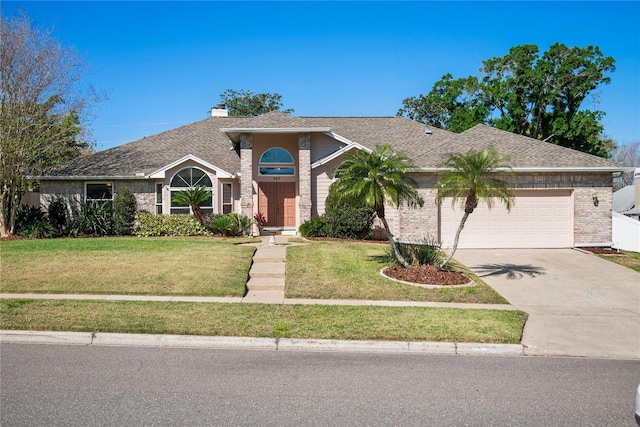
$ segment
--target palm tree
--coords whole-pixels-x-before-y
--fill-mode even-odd
[[[423,199],[416,189],[417,183],[407,174],[413,166],[410,160],[403,152],[394,152],[388,144],[375,147],[371,153],[364,151],[358,151],[346,159],[334,169],[333,174],[336,180],[332,185],[332,191],[338,195],[338,199],[350,200],[358,200],[372,208],[384,225],[385,231],[398,262],[405,267],[409,266],[401,254],[397,242],[391,232],[385,216],[385,202],[389,202],[398,207],[405,202],[410,206],[423,206]]]
[[[212,197],[211,191],[206,189],[207,188],[201,186],[183,190],[172,194],[172,201],[180,204],[190,206],[193,213],[196,218],[204,227],[208,226],[209,219],[200,206],[204,202],[208,200]]]
[[[495,147],[490,146],[480,150],[469,150],[466,154],[456,153],[448,154],[442,164],[441,177],[437,185],[438,191],[436,197],[436,203],[439,207],[445,197],[453,197],[452,205],[459,201],[464,209],[464,214],[457,229],[451,252],[441,264],[440,268],[444,267],[452,258],[457,248],[460,234],[469,216],[475,209],[481,201],[485,201],[490,210],[493,206],[494,198],[503,202],[509,212],[514,202],[514,194],[509,184],[502,177],[511,175],[510,158],[499,153]]]

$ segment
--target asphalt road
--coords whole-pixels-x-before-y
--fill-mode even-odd
[[[561,425],[632,426],[635,390],[640,380],[640,361],[574,358],[387,354],[251,351],[25,344],[3,343],[0,347],[0,426],[100,426],[166,425],[179,426],[207,425],[226,426],[357,426],[361,425],[444,426],[557,426]]]

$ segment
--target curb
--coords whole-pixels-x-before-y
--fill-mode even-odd
[[[457,355],[476,356],[480,355],[525,356],[525,346],[518,344],[497,344],[395,341],[360,341],[320,339],[275,338],[173,335],[73,332],[32,331],[1,330],[0,335],[0,343],[17,343],[106,346],[138,346],[142,347],[218,349],[288,351],[354,352],[397,353]]]

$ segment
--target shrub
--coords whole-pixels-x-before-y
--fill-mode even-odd
[[[214,234],[220,234],[226,236],[242,236],[247,234],[252,225],[252,220],[245,215],[240,215],[236,213],[232,213],[228,214],[220,214],[212,215],[209,228]]]
[[[116,191],[114,198],[114,230],[117,235],[132,235],[137,207],[137,202],[134,193],[126,187],[121,187]]]
[[[299,231],[303,237],[327,237],[326,226],[326,219],[324,215],[313,217],[309,220],[300,225]]]
[[[334,186],[331,186],[326,200],[325,215],[327,236],[331,237],[351,239],[367,239],[371,234],[371,229],[375,216],[375,212],[372,208],[365,205],[359,200],[355,198],[346,198],[341,195],[336,193]]]
[[[58,230],[47,220],[38,220],[28,224],[20,230],[19,234],[24,237],[41,239],[46,238],[50,238],[54,237],[58,235]]]
[[[327,206],[325,217],[327,234],[330,237],[353,239],[365,239],[369,237],[371,233],[371,227],[374,220],[375,212],[371,208],[364,206],[359,206],[352,204],[338,204],[340,205]]]
[[[399,244],[400,251],[403,256],[410,264],[439,266],[443,259],[443,253],[441,250],[441,243],[434,240],[423,239],[423,241],[417,244]]]
[[[23,235],[22,232],[37,222],[46,221],[46,214],[40,206],[33,206],[23,205],[19,207],[16,213],[16,222],[15,224],[16,234]]]
[[[49,222],[55,229],[57,235],[63,235],[67,234],[69,226],[70,216],[65,199],[59,195],[55,195],[48,205],[47,214]]]
[[[113,207],[111,203],[99,202],[85,202],[80,205],[80,210],[73,222],[71,228],[70,233],[74,235],[82,234],[97,235],[110,235],[114,234],[114,230]]]
[[[210,235],[209,231],[203,227],[197,219],[190,215],[157,215],[145,213],[137,215],[138,226],[137,235],[143,237],[171,236],[176,237],[198,236],[203,235]]]

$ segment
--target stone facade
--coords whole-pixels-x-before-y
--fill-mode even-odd
[[[311,192],[311,136],[309,133],[299,134],[298,140],[299,158],[298,193],[299,191],[299,216],[298,220],[300,224],[310,219],[312,207]]]
[[[240,141],[241,175],[240,180],[241,194],[240,198],[241,206],[241,214],[253,219],[253,182],[252,178],[253,170],[253,163],[252,158],[253,154],[252,149],[253,142],[251,134],[242,134]]]

